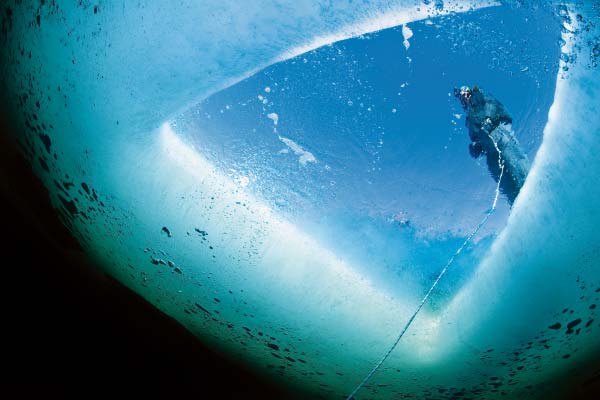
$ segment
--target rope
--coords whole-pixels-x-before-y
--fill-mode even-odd
[[[366,376],[363,380],[350,394],[345,400],[355,399],[355,395],[366,385],[393,351],[418,314],[441,279],[445,274],[454,261],[471,240],[486,223],[490,216],[495,211],[500,191],[500,185],[504,171],[504,162],[502,159],[502,153],[493,138],[488,133],[488,136],[492,141],[498,153],[498,164],[500,168],[500,173],[496,188],[492,206],[478,225],[468,236],[463,243],[452,256],[445,265],[413,313],[392,345]]]

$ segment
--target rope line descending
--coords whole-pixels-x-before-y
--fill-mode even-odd
[[[397,346],[401,339],[412,323],[445,273],[459,255],[472,239],[486,223],[495,210],[499,196],[500,190],[500,185],[504,171],[504,162],[502,159],[502,154],[495,140],[488,133],[488,136],[492,141],[498,153],[498,161],[500,173],[496,188],[492,206],[486,213],[484,217],[478,225],[468,236],[463,243],[452,256],[445,265],[411,316],[394,342],[381,359],[375,365],[362,381],[350,394],[345,400],[355,399],[355,395],[366,385]]]

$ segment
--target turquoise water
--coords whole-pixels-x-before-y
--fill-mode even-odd
[[[532,163],[530,174],[513,206],[501,195],[496,210],[450,268],[393,353],[356,398],[438,398],[552,397],[554,377],[574,373],[599,352],[597,304],[600,300],[599,256],[596,206],[600,120],[594,109],[599,93],[598,8],[591,2],[572,4],[396,1],[329,5],[309,0],[295,2],[273,1],[239,5],[234,2],[157,2],[143,7],[124,3],[72,6],[26,2],[2,7],[3,101],[23,133],[17,140],[45,185],[60,215],[91,256],[109,273],[172,316],[211,347],[310,397],[337,398],[348,395],[386,352],[448,260],[491,208],[497,188],[484,161],[469,156],[465,113],[451,93],[457,85],[478,85],[501,101],[513,116],[512,129]]]

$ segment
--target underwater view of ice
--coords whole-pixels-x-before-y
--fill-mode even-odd
[[[564,395],[556,388],[557,377],[589,375],[581,367],[600,354],[600,273],[599,266],[600,130],[600,5],[593,1],[421,1],[405,0],[358,2],[259,0],[245,2],[221,1],[88,2],[68,3],[17,1],[2,5],[2,104],[23,133],[15,139],[45,185],[62,220],[101,268],[172,317],[209,346],[308,398],[347,398],[389,350],[389,356],[353,396],[358,399],[551,398]],[[520,191],[508,192],[492,161],[473,153],[469,111],[453,91],[463,85],[497,99],[511,116],[507,131],[527,162],[527,177]],[[445,273],[419,308],[445,265]],[[391,348],[405,326],[406,334]]]

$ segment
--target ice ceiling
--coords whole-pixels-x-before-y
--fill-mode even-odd
[[[277,108],[290,103],[290,113],[268,107],[280,88],[258,82],[262,73],[288,67],[296,55],[299,60],[323,55],[321,46],[392,27],[403,36],[397,50],[403,56],[419,52],[417,28],[407,24],[451,24],[453,15],[471,15],[487,8],[530,13],[532,21],[546,9],[516,2],[422,1],[325,2],[307,1],[154,2],[144,5],[121,2],[82,2],[75,6],[23,1],[2,6],[2,101],[22,135],[17,138],[67,225],[89,253],[109,273],[172,316],[209,345],[312,397],[339,398],[350,393],[393,341],[419,301],[419,296],[438,267],[426,259],[437,250],[439,260],[452,254],[453,244],[405,253],[432,269],[415,268],[393,279],[385,260],[395,263],[400,256],[378,257],[389,241],[385,220],[405,211],[418,238],[434,243],[442,230],[458,237],[469,223],[469,212],[441,219],[419,209],[433,194],[410,205],[412,197],[395,188],[404,184],[400,178],[383,193],[398,165],[376,165],[391,174],[379,182],[373,178],[376,190],[356,191],[367,179],[363,168],[350,173],[352,158],[371,163],[374,151],[365,160],[350,152],[366,143],[393,142],[393,131],[385,137],[354,137],[357,147],[344,146],[352,137],[327,130],[329,143],[298,130],[309,122],[289,117],[296,104],[281,96]],[[357,398],[424,397],[551,396],[553,376],[565,374],[600,351],[595,305],[600,297],[598,222],[600,118],[595,109],[600,93],[598,9],[590,1],[554,7],[560,49],[540,85],[554,89],[551,97],[534,99],[543,116],[522,115],[520,121],[547,120],[538,152],[533,145],[531,173],[509,215],[507,207],[490,227],[481,250],[465,260],[470,272],[443,289],[443,300],[425,307],[388,361]],[[235,135],[236,116],[210,124],[195,115],[229,94],[242,95],[252,91],[266,136],[262,142]],[[475,169],[475,182],[483,187],[479,202],[464,194],[481,217],[494,193],[489,177]],[[405,172],[413,162],[428,166],[438,152],[419,161],[422,148],[414,160],[403,159]],[[438,162],[424,191],[443,181]],[[370,119],[365,115],[339,123],[348,128]],[[403,105],[385,104],[386,115],[401,113]],[[344,96],[344,107],[359,108],[361,100]],[[333,181],[346,183],[345,190],[320,187]],[[409,211],[397,210],[398,196],[405,196]],[[415,141],[415,133],[395,133],[400,139]],[[260,157],[265,154],[286,159],[279,164]],[[327,115],[347,112],[332,106]],[[329,166],[336,179],[325,178]]]

